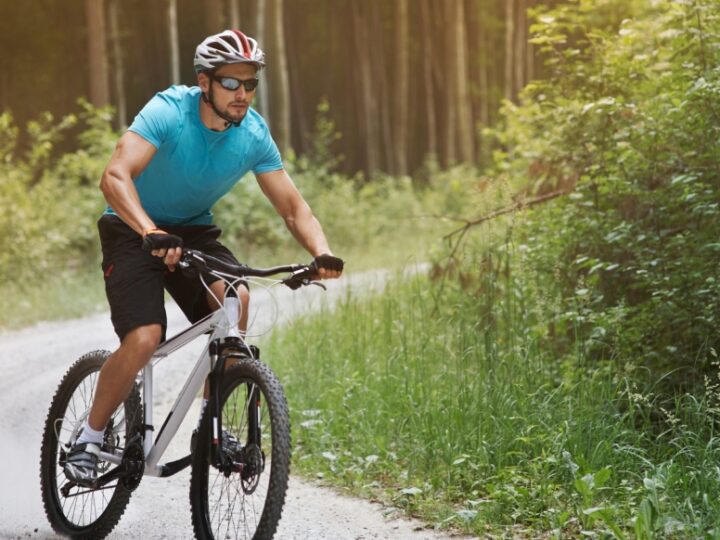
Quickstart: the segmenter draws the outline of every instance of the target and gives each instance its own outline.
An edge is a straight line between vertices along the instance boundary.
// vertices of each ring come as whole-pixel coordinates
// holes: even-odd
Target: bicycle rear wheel
[[[210,415],[205,411],[198,436],[198,444],[193,456],[190,493],[194,531],[198,539],[243,539],[266,540],[273,537],[280,519],[288,483],[290,455],[290,432],[288,410],[282,387],[270,368],[257,360],[244,358],[225,370],[221,391],[222,429],[236,439],[228,451],[235,466],[234,472],[222,471],[211,463]],[[255,443],[252,433],[260,433],[259,445]]]
[[[75,538],[102,538],[109,534],[118,522],[128,504],[131,493],[119,479],[97,489],[84,488],[70,483],[65,477],[62,464],[68,451],[89,411],[94,395],[100,369],[110,355],[109,351],[94,351],[83,356],[73,364],[63,378],[53,399],[45,424],[42,442],[40,473],[42,497],[46,514],[53,529],[59,534]],[[103,450],[109,452],[121,452],[128,441],[141,432],[142,418],[139,392],[136,385],[126,400],[113,414],[106,429]],[[100,474],[106,472],[112,465],[104,462]]]

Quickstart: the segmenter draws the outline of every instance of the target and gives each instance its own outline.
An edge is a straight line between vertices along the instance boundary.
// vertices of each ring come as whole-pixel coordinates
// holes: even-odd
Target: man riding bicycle
[[[102,367],[91,411],[66,461],[65,474],[72,482],[91,487],[97,478],[98,459],[108,418],[129,394],[139,371],[148,363],[165,334],[167,322],[164,306],[164,288],[168,291],[192,323],[220,307],[216,299],[224,298],[224,283],[211,276],[205,276],[212,293],[205,291],[198,280],[174,271],[184,247],[198,249],[229,263],[239,264],[231,252],[217,240],[222,231],[212,224],[211,207],[250,171],[295,238],[314,257],[320,279],[340,277],[343,261],[333,256],[320,224],[283,167],[280,155],[263,118],[250,107],[264,64],[264,54],[254,39],[235,29],[207,37],[196,49],[194,63],[198,86],[173,86],[151,98],[119,141],[102,176],[100,187],[109,205],[98,222],[103,257],[102,266],[112,322],[121,344]],[[243,285],[238,292],[240,303],[240,332],[245,331],[250,293]]]

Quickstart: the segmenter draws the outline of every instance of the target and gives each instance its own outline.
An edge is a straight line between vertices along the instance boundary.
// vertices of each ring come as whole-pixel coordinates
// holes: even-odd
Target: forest
[[[542,69],[535,46],[529,42],[528,10],[536,0],[324,0],[283,1],[279,0],[70,0],[41,0],[17,4],[6,0],[0,3],[0,45],[13,53],[1,59],[0,109],[10,109],[21,124],[45,109],[59,115],[73,111],[81,95],[96,107],[112,105],[116,112],[115,127],[126,125],[153,94],[172,84],[196,84],[191,60],[196,46],[207,35],[234,26],[257,38],[269,60],[255,105],[267,120],[282,151],[310,152],[318,107],[328,107],[338,133],[331,152],[342,157],[341,170],[347,173],[381,171],[399,176],[416,172],[428,156],[435,156],[445,166],[461,162],[488,162],[491,143],[483,143],[482,130],[496,122],[501,99],[517,99],[520,89]]]
[[[119,134],[151,95],[171,84],[194,84],[191,60],[195,44],[218,27],[237,26],[258,37],[269,58],[254,105],[268,119],[287,168],[327,230],[335,251],[346,259],[349,272],[429,261],[428,275],[395,278],[388,293],[369,298],[349,295],[333,314],[295,323],[263,341],[292,403],[294,470],[423,519],[431,527],[448,528],[490,538],[717,538],[720,527],[720,358],[720,275],[720,4],[715,0],[205,0],[43,0],[21,3],[0,0],[0,63],[0,294],[10,309],[0,314],[1,327],[19,327],[43,318],[68,318],[105,309],[95,224],[104,204],[96,185]],[[245,179],[214,208],[226,242],[254,264],[304,257],[252,180]]]

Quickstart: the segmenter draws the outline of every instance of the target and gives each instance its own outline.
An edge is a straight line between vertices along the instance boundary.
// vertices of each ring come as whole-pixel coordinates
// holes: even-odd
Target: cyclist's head
[[[225,64],[248,63],[254,65],[259,72],[265,65],[263,52],[259,47],[257,41],[238,30],[234,29],[224,31],[210,36],[205,39],[197,46],[194,58],[194,66],[196,73],[213,70]]]

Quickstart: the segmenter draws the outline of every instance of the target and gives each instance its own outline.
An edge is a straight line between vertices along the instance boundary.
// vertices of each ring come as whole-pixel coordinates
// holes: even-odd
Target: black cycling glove
[[[149,251],[164,249],[178,248],[183,246],[183,241],[181,237],[168,233],[159,229],[153,229],[144,233],[142,246],[144,250]]]
[[[342,272],[344,267],[344,261],[337,257],[327,254],[323,254],[314,258],[313,264],[318,271],[321,268],[334,271]]]

